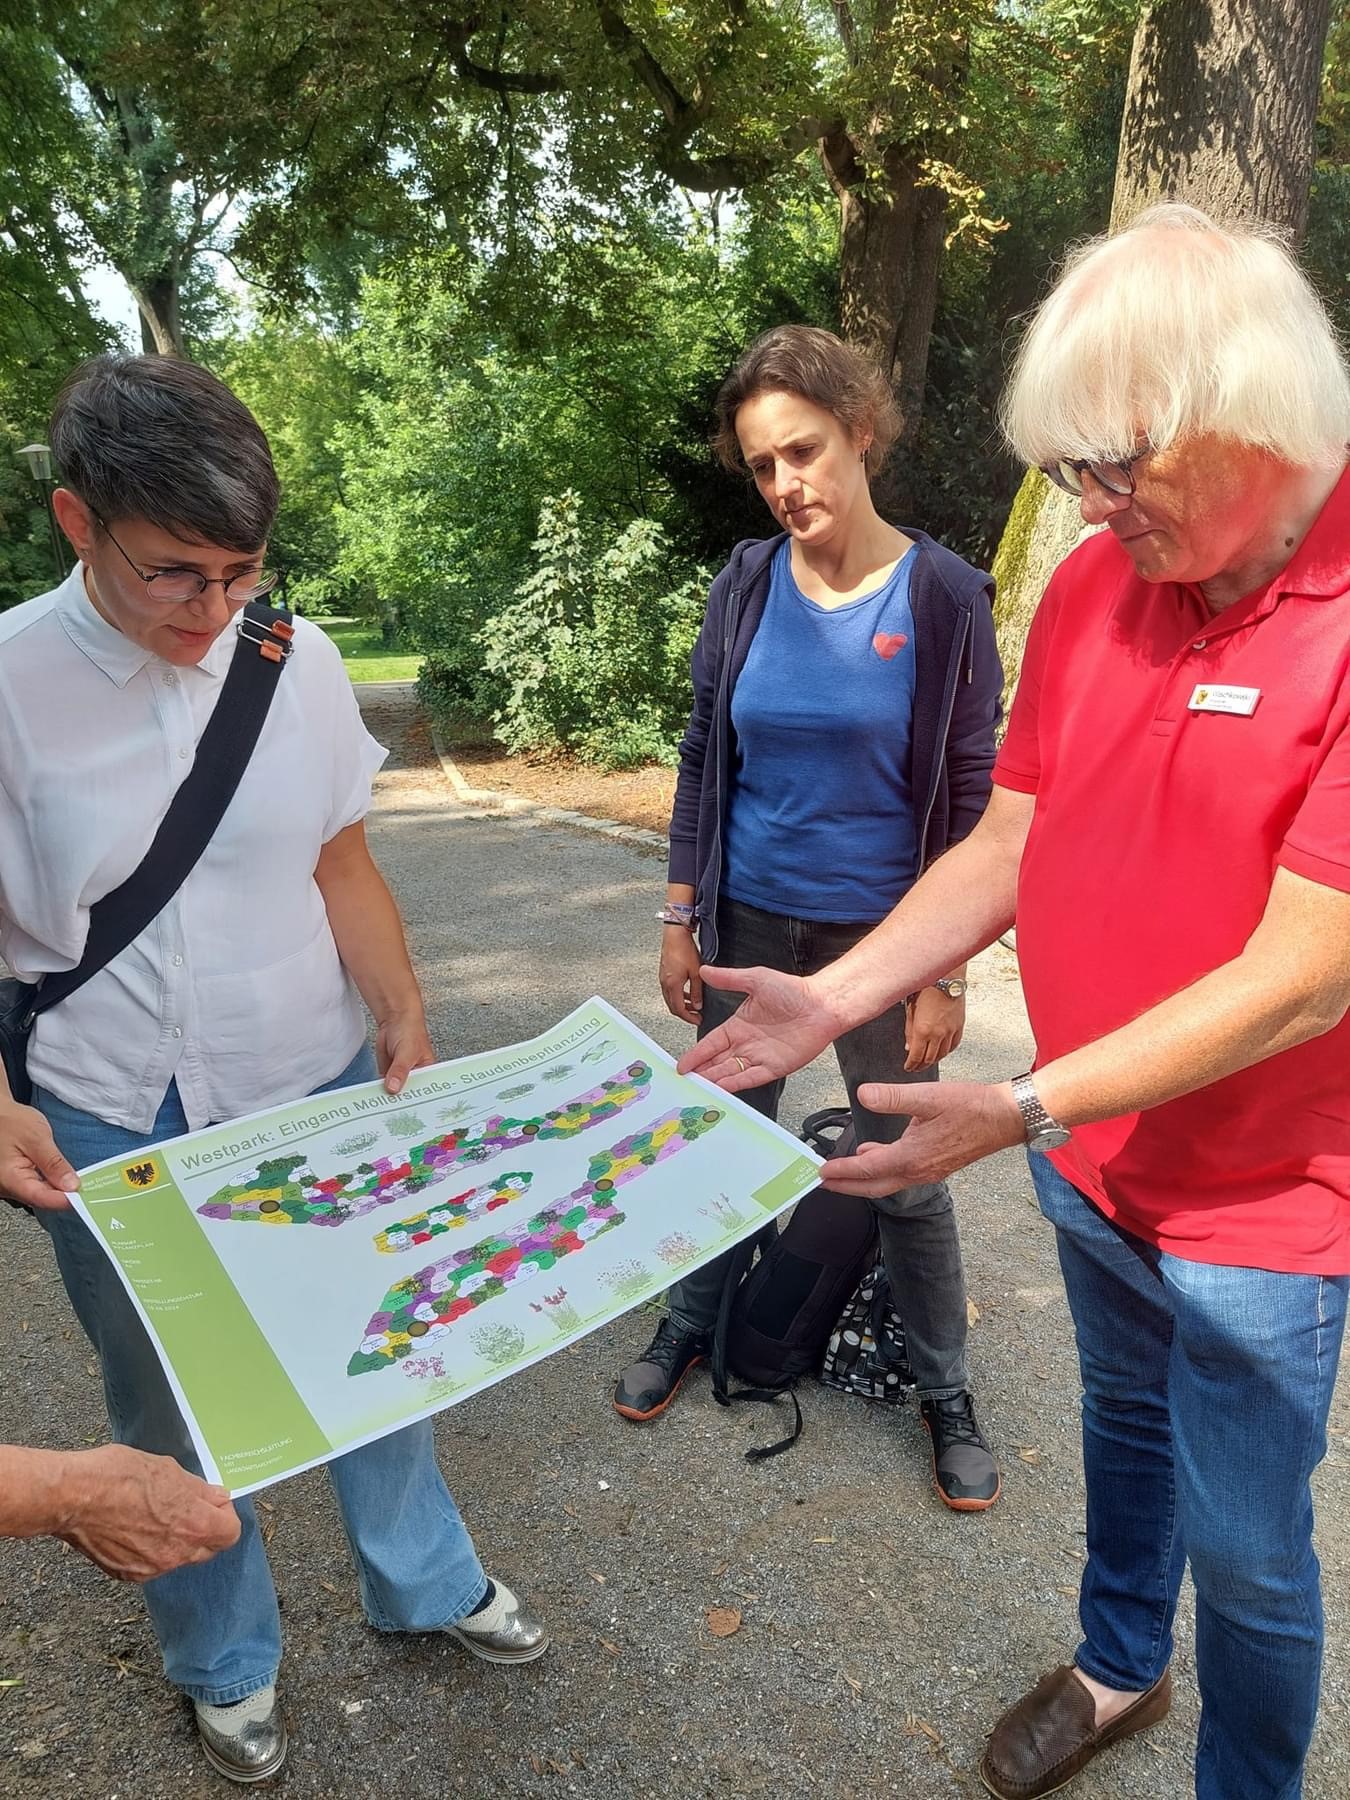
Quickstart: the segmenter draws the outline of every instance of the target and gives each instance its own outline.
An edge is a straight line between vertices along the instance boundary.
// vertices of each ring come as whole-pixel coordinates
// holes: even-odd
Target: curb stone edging
[[[479,789],[471,787],[447,750],[439,726],[429,719],[433,746],[442,770],[460,803],[475,812],[522,815],[532,822],[566,825],[605,835],[629,846],[665,856],[669,853],[666,835],[651,830],[548,805],[497,789]]]

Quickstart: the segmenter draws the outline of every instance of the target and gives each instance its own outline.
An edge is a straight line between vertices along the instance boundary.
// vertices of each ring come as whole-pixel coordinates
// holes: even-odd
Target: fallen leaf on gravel
[[[1042,1458],[1042,1451],[1037,1446],[1023,1446],[1018,1449],[1019,1460],[1027,1464],[1034,1465],[1039,1464]]]
[[[836,1536],[819,1536],[811,1540],[817,1544],[833,1544],[837,1542]]]
[[[724,1561],[713,1572],[714,1579],[719,1578],[725,1574],[730,1566],[729,1561]]]
[[[973,1327],[980,1319],[980,1309],[972,1299],[968,1298],[966,1305],[967,1320],[968,1326]]]
[[[18,1747],[18,1753],[23,1760],[35,1760],[46,1756],[49,1752],[48,1747],[42,1739],[31,1739],[20,1743]]]
[[[581,1752],[574,1748],[570,1752],[573,1763],[578,1768],[584,1769],[588,1766]]]
[[[837,1672],[855,1694],[861,1695],[863,1690],[861,1682],[848,1673],[846,1670],[841,1669]]]
[[[907,1735],[912,1736],[922,1735],[927,1737],[936,1748],[941,1748],[942,1740],[940,1733],[929,1721],[913,1713],[907,1713],[905,1717],[904,1728]]]
[[[549,1771],[560,1776],[570,1773],[568,1766],[551,1757],[545,1759],[545,1765]]]
[[[1064,1585],[1062,1586],[1056,1586],[1055,1592],[1070,1598],[1077,1598],[1080,1592],[1080,1588]]]
[[[600,1573],[593,1571],[587,1571],[591,1579],[601,1585],[607,1584],[607,1577]]]
[[[617,1656],[621,1654],[620,1646],[616,1643],[601,1636],[598,1641],[603,1648],[612,1655]]]
[[[528,1758],[532,1771],[536,1775],[542,1774],[542,1765],[538,1757],[532,1753],[529,1753]]]
[[[336,1585],[321,1577],[319,1584],[325,1591],[331,1594],[337,1594],[339,1591]]]
[[[742,1615],[739,1609],[727,1607],[709,1608],[706,1614],[706,1621],[711,1634],[719,1638],[728,1638],[740,1629],[742,1622]]]
[[[567,1503],[564,1503],[562,1509],[568,1516],[575,1520],[580,1516],[574,1507]]]

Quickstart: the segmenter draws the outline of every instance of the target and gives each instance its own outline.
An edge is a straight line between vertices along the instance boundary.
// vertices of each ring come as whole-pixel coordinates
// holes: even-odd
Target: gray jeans
[[[904,1325],[912,1368],[920,1395],[940,1397],[957,1393],[969,1386],[965,1355],[967,1328],[966,1293],[957,1226],[949,1190],[944,1182],[914,1187],[874,1200],[882,1253],[895,1305]],[[853,947],[873,927],[854,923],[824,923],[769,913],[735,900],[722,900],[718,908],[719,964],[740,967],[764,966],[804,976],[826,967]],[[910,1122],[906,1116],[874,1114],[858,1104],[857,1089],[863,1082],[903,1083],[938,1079],[936,1066],[912,1074],[905,1071],[905,1007],[901,1004],[838,1038],[834,1047],[860,1141],[895,1143]],[[731,1251],[693,1272],[669,1290],[668,1305],[672,1322],[687,1330],[712,1331]],[[700,1037],[725,1021],[738,1007],[743,996],[705,987]],[[776,1118],[784,1083],[780,1081],[740,1093],[740,1099],[770,1118]]]

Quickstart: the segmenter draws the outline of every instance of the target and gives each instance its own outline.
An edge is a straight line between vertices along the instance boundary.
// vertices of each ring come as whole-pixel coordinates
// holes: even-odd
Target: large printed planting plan
[[[153,1339],[209,1476],[242,1495],[471,1396],[609,1321],[762,1226],[816,1184],[818,1161],[794,1137],[700,1079],[679,1077],[669,1056],[606,1002],[594,997],[549,1032],[518,1045],[417,1070],[397,1097],[376,1081],[328,1093],[182,1137],[84,1171],[77,1207],[110,1256]]]

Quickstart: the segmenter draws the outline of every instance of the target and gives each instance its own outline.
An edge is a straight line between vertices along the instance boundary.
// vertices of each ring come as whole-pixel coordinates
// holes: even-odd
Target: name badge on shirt
[[[1253,713],[1260,698],[1260,688],[1209,684],[1197,684],[1188,701],[1188,710],[1196,712],[1213,712],[1249,716]]]

